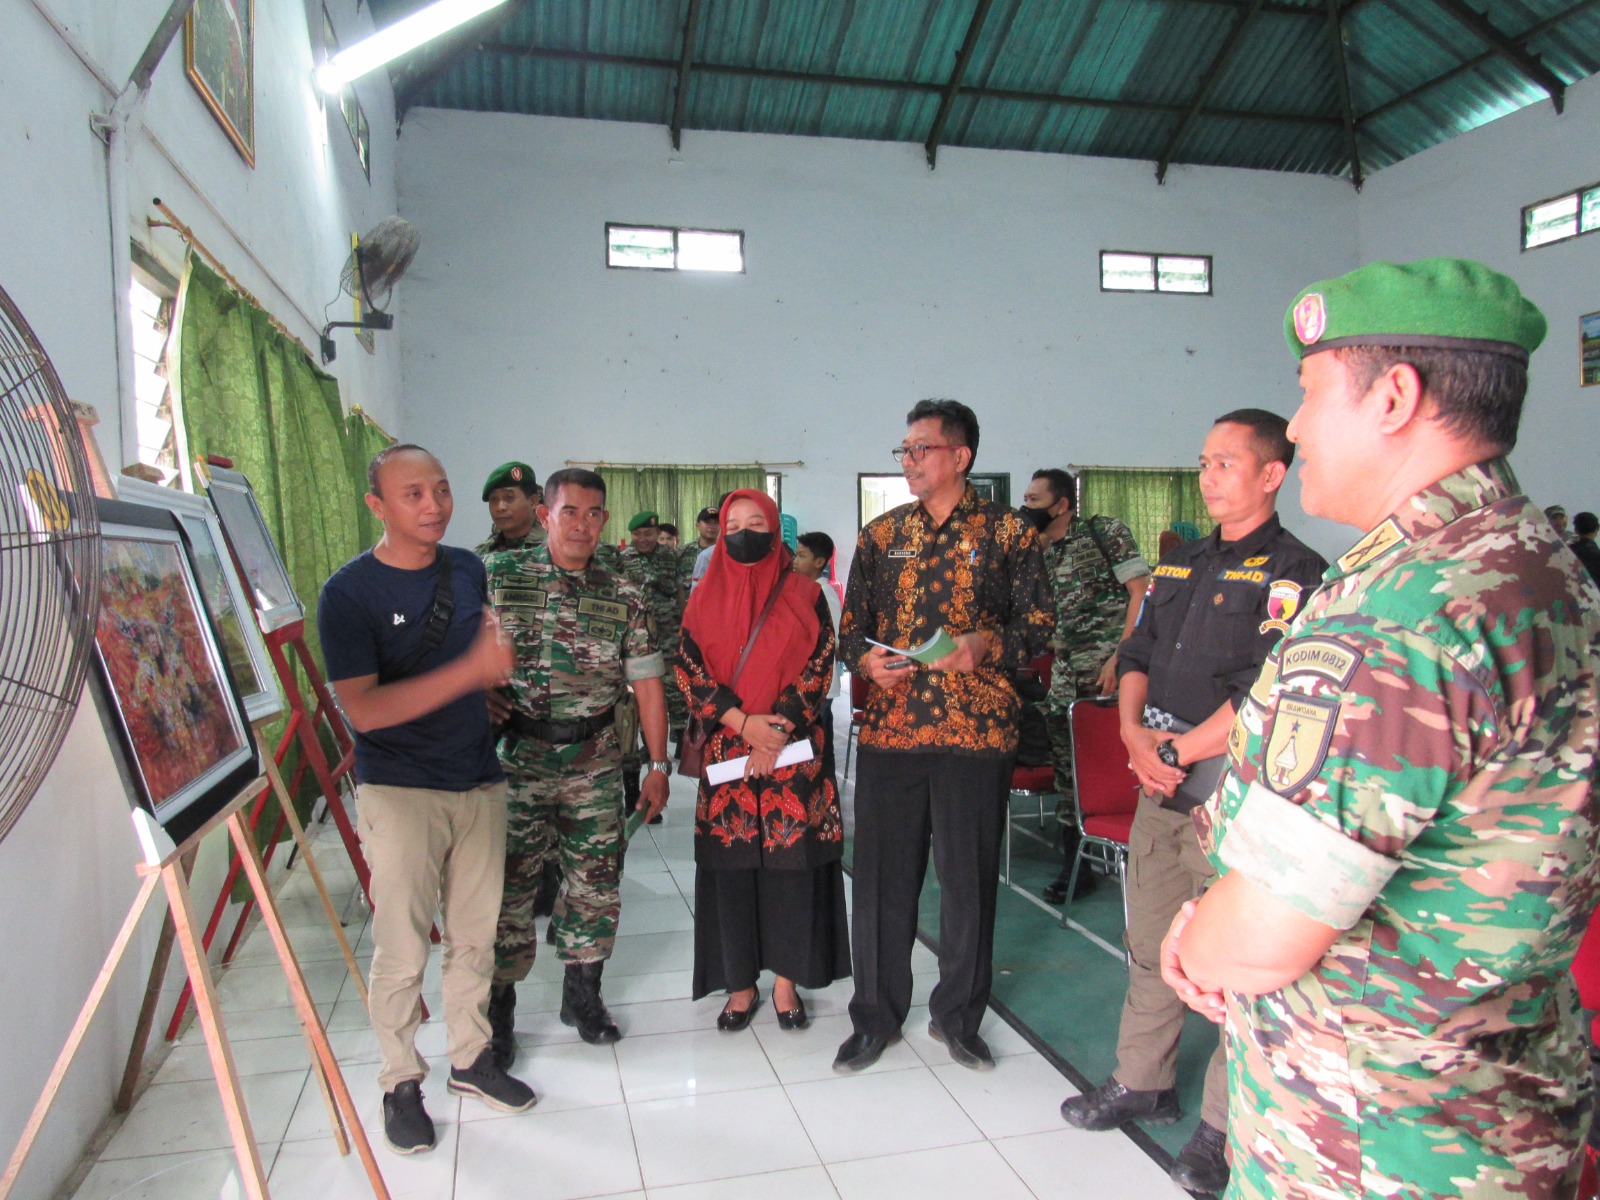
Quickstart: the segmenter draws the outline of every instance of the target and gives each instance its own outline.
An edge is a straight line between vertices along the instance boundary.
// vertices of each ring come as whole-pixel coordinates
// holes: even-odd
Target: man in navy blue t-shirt
[[[369,978],[369,1014],[380,1047],[385,1139],[400,1154],[432,1149],[436,1138],[419,1089],[429,1069],[415,1048],[421,987],[436,912],[444,942],[442,989],[451,1092],[475,1096],[499,1111],[522,1112],[535,1103],[534,1091],[493,1064],[487,1010],[503,881],[506,827],[506,783],[496,755],[485,690],[507,681],[514,656],[487,607],[486,578],[480,559],[466,550],[440,545],[454,509],[447,477],[440,462],[419,446],[399,443],[380,452],[369,465],[366,503],[385,528],[378,545],[340,568],[321,590],[318,619],[327,676],[354,730],[359,828],[372,879],[374,955]]]

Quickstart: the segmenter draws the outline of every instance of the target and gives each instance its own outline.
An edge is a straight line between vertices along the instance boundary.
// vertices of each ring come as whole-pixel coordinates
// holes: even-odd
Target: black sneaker
[[[520,1113],[530,1108],[536,1103],[536,1095],[528,1085],[512,1077],[495,1065],[492,1048],[486,1046],[471,1066],[465,1069],[452,1067],[447,1086],[451,1092],[461,1095],[474,1096],[496,1110],[509,1113]]]
[[[419,1081],[409,1080],[398,1084],[394,1090],[384,1094],[382,1101],[385,1140],[396,1153],[408,1155],[432,1150],[435,1145],[435,1132],[433,1123],[423,1106]]]

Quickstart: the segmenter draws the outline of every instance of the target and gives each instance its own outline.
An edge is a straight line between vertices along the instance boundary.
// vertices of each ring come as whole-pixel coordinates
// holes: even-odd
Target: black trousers
[[[855,992],[848,1008],[856,1031],[885,1038],[898,1033],[908,1014],[912,991],[911,955],[917,930],[918,903],[931,847],[940,888],[939,981],[930,998],[930,1015],[949,1036],[968,1037],[978,1032],[991,991],[993,937],[1003,820],[1011,772],[1010,757],[962,755],[944,752],[889,752],[862,747],[857,754],[852,940]]]

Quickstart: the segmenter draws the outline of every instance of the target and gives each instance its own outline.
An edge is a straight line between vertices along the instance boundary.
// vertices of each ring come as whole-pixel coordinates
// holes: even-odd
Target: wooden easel
[[[300,620],[263,635],[285,696],[288,721],[277,747],[269,756],[263,746],[263,759],[272,763],[280,812],[267,844],[264,861],[270,863],[286,821],[300,827],[291,802],[308,768],[314,774],[364,892],[370,904],[370,873],[339,789],[339,781],[350,774],[353,764],[353,741],[304,642],[304,621]],[[208,952],[228,906],[243,860],[239,855],[234,854],[201,938],[203,946]],[[242,937],[254,900],[246,898],[220,961],[229,963]],[[310,682],[317,703],[308,709],[284,647],[292,647]],[[192,991],[187,984],[179,996],[164,1035],[169,1041],[177,1037]],[[247,822],[254,834],[275,788],[264,785],[254,799]],[[298,743],[301,754],[286,791],[279,770],[291,746]],[[330,730],[342,758],[330,767],[318,734],[323,726]],[[297,841],[304,854],[304,838],[297,833]]]
[[[0,1182],[0,1200],[8,1200],[33,1145],[158,883],[165,887],[177,943],[185,960],[230,1135],[239,1165],[244,1194],[252,1200],[267,1200],[270,1193],[217,999],[213,977],[201,942],[183,863],[209,831],[226,824],[275,947],[312,1053],[311,1059],[341,1154],[354,1142],[377,1200],[388,1200],[389,1193],[289,941],[258,850],[241,811],[262,784],[257,779],[181,845],[156,849],[151,836],[140,834],[147,861],[136,868],[143,882],[32,1112]],[[134,812],[136,828],[154,829],[146,813]],[[283,785],[274,762],[267,770],[279,788]]]
[[[270,717],[254,723],[253,728],[258,750],[273,791],[288,819],[295,841],[315,885],[326,915],[363,1003],[367,1000],[366,986],[304,828],[292,804],[277,761],[267,752],[264,728]],[[137,1085],[162,985],[165,980],[176,929],[170,917],[164,922],[153,961],[122,1082],[113,1106],[117,1112],[129,1112]],[[186,878],[192,873],[194,850],[192,846],[180,863]],[[235,864],[240,861],[235,853],[232,858]],[[186,983],[185,996],[190,991]]]

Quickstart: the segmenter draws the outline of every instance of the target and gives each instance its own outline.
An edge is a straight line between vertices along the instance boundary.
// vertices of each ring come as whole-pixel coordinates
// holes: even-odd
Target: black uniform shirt
[[[1227,701],[1236,703],[1254,681],[1269,651],[1321,580],[1327,565],[1323,558],[1282,527],[1275,514],[1238,542],[1223,543],[1218,528],[1205,538],[1177,545],[1155,569],[1134,630],[1118,651],[1118,676],[1134,670],[1149,675],[1147,703],[1194,725],[1203,721]]]

